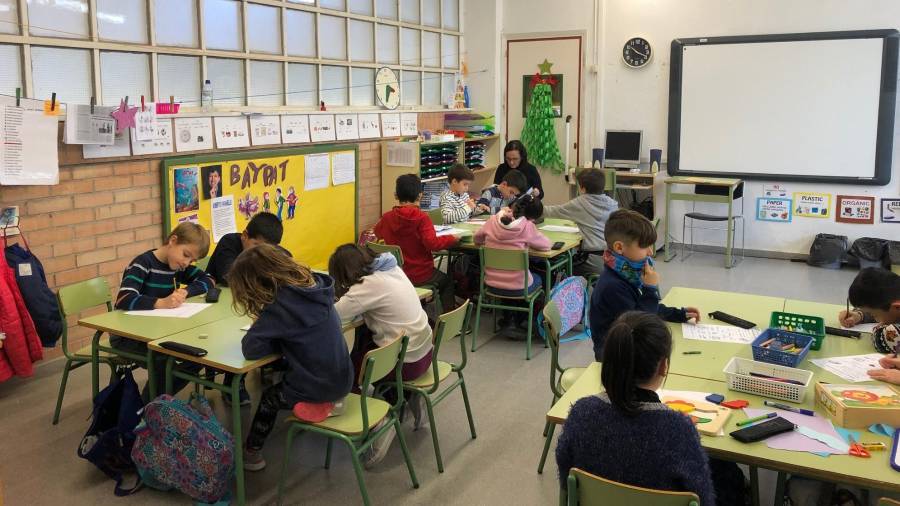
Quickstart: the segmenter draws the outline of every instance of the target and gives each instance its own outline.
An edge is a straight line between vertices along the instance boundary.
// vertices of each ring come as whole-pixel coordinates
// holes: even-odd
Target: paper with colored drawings
[[[836,454],[844,454],[848,452],[836,449],[821,441],[812,438],[795,431],[775,435],[765,440],[768,448],[792,451],[802,451],[821,455]],[[781,417],[797,425],[831,438],[842,439],[829,419],[818,416],[810,416],[783,410],[768,408],[764,409],[752,408],[744,408],[744,412],[748,418],[764,415],[774,411]]]
[[[688,391],[661,389],[656,392],[661,399],[664,398],[676,397],[682,400],[707,403],[706,398],[711,393],[709,392]],[[725,434],[724,429],[721,429],[714,435],[719,436],[724,436]]]

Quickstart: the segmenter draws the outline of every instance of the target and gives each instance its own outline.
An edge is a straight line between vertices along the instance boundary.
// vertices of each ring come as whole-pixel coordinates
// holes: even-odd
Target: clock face
[[[644,66],[651,60],[652,54],[652,50],[649,42],[645,39],[641,37],[633,37],[624,44],[622,56],[624,63],[629,66],[635,68],[639,68]]]
[[[375,88],[377,101],[384,107],[392,110],[397,108],[400,103],[400,89],[398,77],[396,71],[386,67],[382,67],[376,74],[375,79]]]

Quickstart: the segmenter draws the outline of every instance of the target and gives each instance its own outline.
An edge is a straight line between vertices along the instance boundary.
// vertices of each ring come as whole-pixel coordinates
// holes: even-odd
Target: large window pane
[[[456,78],[455,74],[443,74],[442,82],[441,87],[441,103],[446,104],[453,98],[455,94]]]
[[[288,9],[286,12],[286,43],[288,55],[297,56],[316,57],[316,39],[315,14],[302,11]]]
[[[42,47],[32,47],[32,71],[35,90],[33,98],[42,99],[50,99],[52,93],[57,93],[57,100],[61,102],[75,102],[89,105],[92,94],[91,56],[89,50]]]
[[[297,64],[291,63],[288,67],[288,92],[287,101],[289,105],[294,105],[315,107],[318,103],[317,94],[317,70],[315,65],[307,64]]]
[[[72,38],[89,39],[88,6],[87,0],[72,0],[48,2],[47,0],[28,0],[29,31],[31,35],[54,37]]]
[[[435,27],[440,27],[440,16],[441,12],[440,4],[440,0],[423,0],[422,7],[422,24]]]
[[[0,94],[15,95],[15,88],[22,88],[22,76],[21,53],[20,46],[10,45],[0,45]]]
[[[424,73],[423,82],[424,98],[423,105],[434,106],[438,106],[442,103],[441,96],[441,74],[437,73]]]
[[[322,15],[319,18],[319,45],[322,59],[326,59],[347,60],[346,34],[346,29],[345,18]]]
[[[122,98],[129,96],[137,105],[142,94],[148,102],[152,100],[152,96],[150,84],[150,61],[149,54],[143,53],[109,52],[103,51],[100,54],[100,75],[103,100],[103,105],[117,105]]]
[[[442,66],[446,68],[457,68],[459,64],[459,55],[458,36],[442,34],[441,37],[442,41],[441,45],[442,57]]]
[[[101,40],[119,41],[145,44],[149,42],[147,30],[147,11],[146,0],[97,0],[97,16],[99,36]]]
[[[183,56],[159,55],[157,63],[160,101],[167,101],[170,96],[174,96],[176,102],[183,103],[187,106],[196,107],[200,106],[201,74],[200,58]]]
[[[155,31],[156,43],[160,45],[191,47],[197,48],[199,43],[196,0],[155,0]]]
[[[401,28],[401,50],[400,54],[401,64],[406,65],[417,66],[421,64],[421,48],[420,31],[415,29]]]
[[[254,4],[248,4],[248,44],[250,51],[255,52],[278,54],[282,54],[281,41],[281,22],[280,9],[272,7]]]
[[[241,3],[233,0],[204,0],[203,16],[205,44],[208,49],[230,50],[239,51],[243,50],[242,37],[242,26]]]
[[[364,68],[353,68],[351,71],[352,82],[351,95],[351,106],[370,106],[374,105],[374,69]]]
[[[459,5],[458,0],[443,0],[443,4],[442,23],[444,28],[450,30],[459,30]]]
[[[18,15],[18,0],[0,0],[0,33],[7,34],[20,34]]]
[[[398,0],[376,0],[376,17],[393,20],[398,20]]]
[[[423,31],[423,54],[422,56],[423,60],[422,65],[429,67],[438,67],[441,65],[440,46],[440,35],[434,32]]]
[[[243,60],[214,58],[207,58],[207,73],[213,87],[214,105],[244,105],[245,88],[244,71],[244,64]]]
[[[322,74],[321,97],[327,106],[342,106],[347,105],[348,79],[347,67],[339,66],[322,66]]]
[[[315,1],[316,0],[286,0],[290,3],[306,4],[310,5],[314,5]]]
[[[350,56],[352,61],[359,61],[370,62],[374,61],[374,27],[373,23],[355,20],[349,20],[350,38],[351,45],[350,50]]]
[[[284,104],[283,97],[284,93],[283,80],[283,64],[279,62],[250,61],[250,84],[251,88],[248,99],[248,105],[271,106],[279,106]]]
[[[402,71],[400,76],[401,84],[401,105],[419,105],[421,102],[421,72]]]
[[[377,61],[380,63],[398,63],[399,58],[398,53],[398,32],[397,27],[379,24],[377,27]]]
[[[373,5],[372,0],[350,0],[349,8],[350,12],[363,15],[372,16],[373,14]]]
[[[319,0],[320,7],[342,11],[346,11],[346,5],[345,0]]]
[[[400,0],[400,13],[401,21],[405,22],[418,24],[420,22],[419,7],[419,0]]]

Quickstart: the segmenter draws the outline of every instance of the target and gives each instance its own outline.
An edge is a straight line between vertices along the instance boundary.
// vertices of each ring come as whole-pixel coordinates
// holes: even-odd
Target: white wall
[[[463,5],[463,26],[464,59],[469,71],[467,79],[470,91],[470,102],[473,109],[483,113],[493,114],[498,120],[502,116],[501,111],[502,97],[500,88],[497,84],[500,80],[500,73],[503,63],[500,33],[502,29],[503,0],[466,0]]]

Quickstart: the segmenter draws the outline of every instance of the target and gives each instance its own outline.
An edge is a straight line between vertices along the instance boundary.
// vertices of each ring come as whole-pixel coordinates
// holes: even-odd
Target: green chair
[[[413,381],[404,382],[404,389],[417,393],[425,399],[427,414],[433,441],[438,470],[442,473],[443,467],[433,410],[436,405],[442,401],[459,386],[465,407],[472,439],[477,437],[463,373],[466,363],[466,356],[465,335],[462,331],[466,326],[471,315],[471,303],[467,301],[462,305],[453,311],[439,316],[435,329],[432,369]],[[459,364],[450,363],[438,360],[440,349],[444,339],[452,339],[459,335],[461,358]],[[457,379],[450,385],[438,394],[436,393],[441,384],[454,371],[457,375]]]
[[[679,492],[649,489],[625,484],[605,479],[576,468],[572,468],[569,473],[567,483],[567,491],[560,493],[560,506],[594,506],[628,504],[639,504],[643,506],[699,506],[700,500],[698,496],[690,492]]]
[[[60,288],[57,293],[57,298],[63,323],[61,346],[66,362],[62,376],[56,405],[52,423],[56,426],[58,422],[67,383],[69,372],[91,362],[91,344],[84,347],[74,352],[69,351],[68,338],[67,317],[87,309],[105,305],[108,312],[113,310],[109,286],[105,278],[99,277]],[[114,375],[116,365],[122,362],[107,354],[101,354],[100,361],[109,365]],[[108,340],[103,340],[101,344],[108,347]]]
[[[207,255],[209,256],[203,258],[196,261],[196,267],[205,272],[207,268],[211,257],[211,255]]]
[[[319,423],[308,423],[291,416],[286,421],[289,425],[286,447],[278,489],[278,504],[282,504],[282,500],[293,439],[301,431],[324,435],[328,440],[324,468],[329,469],[333,443],[336,438],[348,446],[364,504],[368,506],[370,502],[363,477],[360,456],[382,435],[393,428],[400,445],[414,488],[419,486],[405,440],[401,430],[398,417],[404,402],[401,369],[409,338],[404,336],[383,347],[372,350],[365,355],[359,380],[360,394],[350,393],[344,400],[346,410],[342,415],[330,417]],[[371,384],[389,375],[393,370],[395,374],[395,384],[397,392],[397,402],[392,405],[380,399],[369,397],[367,393]],[[385,423],[379,429],[373,430],[383,419]]]
[[[444,223],[443,216],[440,208],[436,208],[425,211],[431,220],[433,225],[443,225]]]
[[[559,364],[559,353],[561,320],[556,303],[551,300],[545,306],[542,312],[544,317],[543,322],[544,334],[551,351],[550,376],[550,386],[553,397],[551,408],[568,389],[579,379],[586,369],[578,367],[562,368]],[[544,432],[546,438],[537,473],[542,473],[545,462],[555,429],[555,424],[546,421]]]
[[[529,293],[528,288],[528,272],[529,268],[528,251],[523,249],[501,249],[482,247],[479,251],[481,265],[480,290],[476,312],[471,351],[475,353],[477,336],[480,329],[480,317],[482,308],[490,308],[494,310],[494,328],[496,332],[496,310],[505,310],[528,313],[528,321],[526,343],[526,361],[531,359],[534,306],[535,302],[543,293],[543,289],[540,285]],[[521,295],[501,295],[485,284],[485,271],[488,268],[505,271],[519,271],[523,273],[523,290]],[[528,304],[528,308],[501,303],[503,301],[512,301],[514,300],[523,301]]]
[[[396,258],[398,266],[402,267],[404,263],[402,249],[396,245],[391,245],[375,242],[369,242],[365,245],[377,254],[390,253]],[[436,314],[440,315],[443,310],[438,291],[436,286],[428,284],[416,285],[416,286],[432,290],[432,298],[434,302]]]
[[[610,196],[615,199],[616,192],[617,178],[617,169],[601,169],[604,175],[604,193],[606,193]]]

